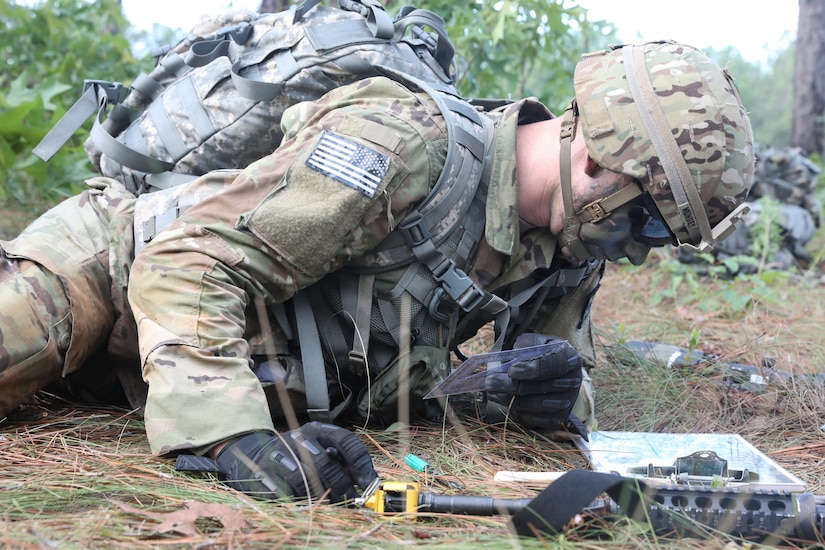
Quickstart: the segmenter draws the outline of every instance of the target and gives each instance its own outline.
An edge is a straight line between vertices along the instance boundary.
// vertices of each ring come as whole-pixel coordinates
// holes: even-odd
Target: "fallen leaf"
[[[199,536],[203,534],[194,523],[199,519],[215,519],[223,526],[223,530],[235,531],[246,528],[248,524],[239,511],[227,504],[211,503],[196,501],[186,501],[184,509],[168,512],[155,512],[139,509],[122,502],[112,500],[113,503],[126,512],[152,519],[162,522],[153,531],[159,534],[164,534],[173,532],[189,536]]]

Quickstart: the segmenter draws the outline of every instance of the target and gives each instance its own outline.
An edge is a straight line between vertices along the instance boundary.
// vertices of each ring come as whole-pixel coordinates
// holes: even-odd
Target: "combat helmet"
[[[583,55],[576,67],[574,76],[575,98],[565,113],[562,126],[562,185],[567,221],[561,242],[570,246],[578,258],[587,253],[578,236],[581,223],[601,220],[620,207],[641,196],[649,204],[650,218],[645,231],[652,235],[651,243],[685,245],[705,251],[734,231],[734,224],[748,212],[745,201],[752,182],[754,169],[754,145],[749,119],[732,78],[696,48],[670,41],[613,46],[606,50]],[[575,136],[577,123],[581,123],[589,155],[600,166],[611,171],[631,176],[637,183],[575,211],[570,184],[570,142]]]

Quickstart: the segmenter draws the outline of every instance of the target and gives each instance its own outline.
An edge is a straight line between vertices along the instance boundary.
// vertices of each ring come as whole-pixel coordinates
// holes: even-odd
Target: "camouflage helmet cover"
[[[725,237],[740,216],[752,182],[754,167],[753,137],[747,114],[731,77],[704,54],[692,47],[667,41],[633,46],[621,46],[585,55],[576,67],[574,81],[577,105],[589,154],[603,168],[634,177],[650,193],[667,224],[680,243],[704,248]]]

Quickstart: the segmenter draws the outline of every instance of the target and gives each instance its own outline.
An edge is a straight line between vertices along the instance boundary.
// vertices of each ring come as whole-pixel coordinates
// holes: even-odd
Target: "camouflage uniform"
[[[445,159],[447,143],[445,122],[432,101],[425,94],[415,94],[389,79],[375,78],[334,90],[317,102],[299,104],[284,113],[285,142],[274,153],[249,166],[227,190],[196,205],[138,254],[133,269],[129,297],[139,328],[143,375],[149,386],[146,414],[147,434],[154,453],[204,447],[240,433],[272,429],[271,413],[263,387],[253,371],[247,321],[260,306],[287,302],[300,290],[333,278],[384,239],[413,204],[424,198],[437,180]],[[555,268],[556,239],[545,229],[521,227],[516,205],[515,142],[517,124],[551,118],[549,111],[534,100],[522,100],[496,114],[498,128],[486,209],[486,234],[468,273],[488,290],[500,290],[531,275]],[[601,274],[597,269],[581,287],[561,298],[546,301],[532,329],[570,339],[592,365],[593,353],[588,306]],[[308,166],[317,160],[316,147],[330,139],[341,140],[371,158],[375,185],[365,193]],[[378,273],[376,288],[393,288],[398,272]],[[446,349],[449,334],[440,334],[432,341],[415,340],[412,344]],[[353,377],[327,363],[328,378]]]
[[[764,258],[770,266],[777,269],[806,268],[810,263],[811,257],[806,247],[822,223],[822,207],[816,194],[820,168],[797,148],[758,147],[756,154],[757,160],[753,186],[745,203],[750,207],[750,211],[729,238],[713,249],[712,254],[717,261],[737,256],[760,256],[754,244],[761,237],[758,228],[767,222],[776,224],[779,239]],[[707,259],[688,249],[680,248],[677,253],[680,262],[701,264],[706,263]],[[737,264],[740,273],[754,272],[760,267],[756,261],[752,266],[743,262]],[[770,213],[763,215],[763,208]]]
[[[92,402],[119,402],[140,409],[145,401],[145,383],[141,380],[136,326],[125,294],[135,248],[133,225],[137,198],[119,182],[106,176],[86,180],[89,189],[64,201],[39,217],[12,241],[0,241],[0,419],[36,392],[57,382],[53,389],[67,392],[73,397]],[[188,185],[143,196],[145,210],[151,211],[154,202],[162,209],[173,198],[178,205],[187,204],[226,187],[239,171],[214,171]]]
[[[137,364],[136,332],[126,298],[126,285],[132,252],[131,227],[134,196],[112,179],[95,178],[88,181],[91,189],[65,201],[41,216],[11,242],[0,242],[0,394],[0,417],[4,416],[33,393],[50,383],[63,379],[90,398],[111,398],[118,381],[110,364]],[[90,366],[90,359],[109,346],[117,360],[96,362],[94,367]],[[83,384],[79,377],[92,379],[95,384]]]

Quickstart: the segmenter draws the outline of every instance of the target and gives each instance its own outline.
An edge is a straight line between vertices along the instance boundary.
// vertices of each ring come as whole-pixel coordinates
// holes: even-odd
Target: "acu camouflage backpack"
[[[86,81],[84,94],[33,151],[47,161],[90,116],[97,113],[86,150],[100,174],[119,180],[135,195],[191,181],[174,175],[198,176],[214,170],[242,168],[275,149],[282,139],[279,124],[283,110],[299,101],[315,100],[329,90],[360,79],[381,74],[385,68],[435,86],[440,90],[454,92],[452,66],[454,51],[442,19],[431,11],[404,7],[394,21],[376,0],[339,0],[337,7],[317,6],[320,0],[308,0],[281,13],[268,14],[240,11],[203,19],[184,40],[158,54],[155,69],[136,78],[130,87],[106,81]]]

